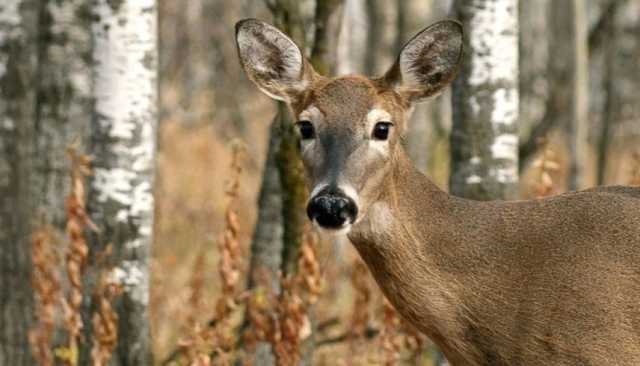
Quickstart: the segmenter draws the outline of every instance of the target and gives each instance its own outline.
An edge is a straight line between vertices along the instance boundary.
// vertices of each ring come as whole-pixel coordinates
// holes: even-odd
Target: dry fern
[[[56,307],[60,302],[62,296],[59,278],[56,272],[58,261],[52,246],[53,242],[52,228],[44,227],[37,230],[32,236],[31,256],[33,267],[31,282],[35,295],[35,303],[37,324],[29,332],[29,339],[34,357],[40,366],[49,366],[54,364],[53,354],[51,350],[52,336],[55,330],[55,315]]]

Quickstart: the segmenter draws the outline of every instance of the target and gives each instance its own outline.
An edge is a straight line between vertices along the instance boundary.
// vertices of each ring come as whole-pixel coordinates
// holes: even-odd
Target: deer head
[[[240,61],[249,78],[265,93],[275,99],[286,102],[299,132],[301,153],[311,193],[307,208],[308,217],[323,229],[334,231],[348,231],[351,226],[365,216],[368,208],[380,195],[383,182],[396,158],[412,105],[438,93],[454,78],[462,56],[462,26],[454,21],[441,21],[422,30],[405,45],[391,68],[380,79],[355,75],[332,78],[317,74],[298,46],[282,32],[270,25],[254,19],[246,19],[236,24],[236,39]]]

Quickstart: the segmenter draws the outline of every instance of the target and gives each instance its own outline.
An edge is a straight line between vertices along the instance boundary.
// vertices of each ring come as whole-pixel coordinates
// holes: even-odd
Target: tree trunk
[[[70,164],[66,154],[67,147],[75,143],[80,151],[84,151],[91,114],[90,66],[88,62],[91,53],[90,28],[88,8],[84,0],[42,0],[40,4],[39,29],[39,81],[36,105],[37,111],[36,122],[36,152],[34,184],[34,196],[37,201],[38,214],[45,216],[46,221],[53,224],[60,229],[64,228],[65,215],[64,202],[66,193],[69,192],[69,178]]]
[[[503,199],[515,199],[518,194],[518,36],[517,0],[482,1],[472,0],[458,0],[455,5],[457,14],[465,29],[464,43],[465,51],[461,72],[453,86],[453,124],[451,134],[451,165],[450,190],[455,195],[480,200]]]
[[[618,5],[624,2],[619,0],[610,6],[608,16],[603,15],[602,18],[610,18],[602,31],[601,39],[605,40],[604,67],[603,83],[605,95],[604,106],[601,119],[601,129],[598,141],[597,162],[597,185],[604,185],[606,182],[607,166],[607,158],[612,135],[611,131],[614,123],[618,118],[620,107],[617,83],[619,77],[616,65],[616,60],[618,57],[618,39],[619,35],[617,30],[618,26],[617,15]]]
[[[381,10],[377,0],[366,0],[367,30],[368,30],[365,63],[365,67],[364,74],[371,77],[376,76],[379,65],[378,59],[379,43],[381,40],[381,33],[382,23],[380,14]]]
[[[560,1],[551,10],[552,27],[554,27],[553,39],[556,43],[555,50],[565,49],[566,54],[555,54],[553,58],[559,62],[565,62],[564,69],[570,79],[566,85],[568,95],[565,100],[567,102],[566,121],[566,132],[569,151],[569,177],[567,189],[571,191],[584,187],[585,183],[585,163],[588,159],[587,138],[588,114],[588,64],[587,29],[588,25],[586,9],[584,0]]]
[[[279,294],[281,289],[278,275],[282,267],[283,237],[284,226],[282,212],[282,186],[279,173],[277,168],[275,154],[281,142],[280,130],[280,113],[278,113],[271,124],[267,158],[265,162],[258,204],[258,216],[251,245],[251,261],[249,271],[249,288],[264,287],[274,294]],[[267,342],[258,342],[253,360],[255,365],[261,366],[274,365],[275,361],[271,345]]]
[[[337,75],[357,74],[361,74],[365,72],[366,49],[367,35],[367,18],[365,10],[366,3],[365,0],[345,0],[344,10],[337,48]]]
[[[93,83],[95,99],[94,115],[91,126],[91,153],[94,157],[93,174],[88,202],[91,218],[100,230],[94,239],[91,258],[109,243],[113,244],[114,274],[123,286],[124,293],[115,305],[118,315],[118,344],[111,363],[119,365],[151,365],[152,361],[148,311],[149,289],[149,258],[153,229],[153,191],[157,124],[157,69],[156,2],[152,0],[137,1],[129,0],[114,1],[100,0],[92,4],[93,63]],[[97,268],[89,268],[88,285],[95,283]],[[85,328],[89,328],[89,314],[85,314]]]
[[[35,87],[37,76],[37,50],[38,2],[30,0],[3,0],[0,10],[0,292],[0,365],[25,366],[34,364],[27,337],[33,315],[33,300],[30,282],[31,270],[30,248],[31,227],[34,204],[31,177],[34,165],[33,142],[35,131]]]

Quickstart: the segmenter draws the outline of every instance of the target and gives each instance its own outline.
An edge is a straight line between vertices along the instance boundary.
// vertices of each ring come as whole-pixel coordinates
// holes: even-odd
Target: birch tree
[[[37,75],[37,46],[38,2],[31,0],[4,0],[0,5],[0,292],[0,365],[28,366],[34,364],[27,337],[27,333],[31,325],[33,310],[33,301],[30,283],[31,270],[30,249],[31,224],[34,205],[31,193],[30,180],[34,160],[32,139],[35,130],[34,115],[35,90],[34,85]]]
[[[516,198],[518,193],[518,26],[517,0],[458,0],[455,4],[455,10],[465,29],[464,44],[465,52],[461,71],[453,86],[453,122],[450,140],[451,146],[451,163],[450,190],[454,195],[481,200]]]
[[[88,202],[91,218],[100,230],[94,239],[94,246],[98,251],[109,243],[113,244],[114,277],[123,285],[124,293],[116,305],[118,316],[118,343],[112,362],[119,365],[151,365],[152,361],[148,317],[149,285],[149,256],[152,242],[154,201],[152,193],[154,177],[157,119],[157,31],[156,0],[123,0],[119,1],[99,0],[92,4],[93,70],[93,93],[95,97],[94,115],[91,126],[91,153],[94,157],[92,182]],[[90,273],[90,281],[95,281],[95,273]],[[85,317],[85,327],[89,326],[88,317]]]

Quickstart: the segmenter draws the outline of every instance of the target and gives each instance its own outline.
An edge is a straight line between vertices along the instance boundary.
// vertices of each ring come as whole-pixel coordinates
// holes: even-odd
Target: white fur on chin
[[[333,237],[336,236],[340,236],[347,235],[351,230],[352,225],[350,224],[345,225],[338,229],[331,229],[325,228],[321,226],[314,220],[313,222],[314,226],[321,235],[325,235]]]

